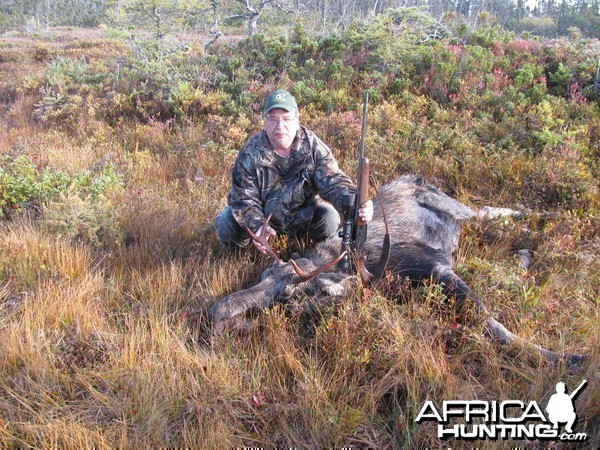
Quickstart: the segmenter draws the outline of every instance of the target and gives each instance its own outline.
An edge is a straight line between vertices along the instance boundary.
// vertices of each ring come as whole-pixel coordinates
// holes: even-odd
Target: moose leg
[[[444,288],[447,295],[455,297],[460,305],[464,304],[467,300],[471,300],[486,317],[485,328],[485,333],[492,338],[504,345],[513,345],[515,344],[533,348],[542,356],[551,361],[565,360],[567,365],[570,370],[579,370],[586,356],[577,354],[562,354],[562,355],[530,342],[516,335],[507,329],[504,325],[493,318],[490,313],[481,300],[463,280],[451,270],[446,269],[436,278],[444,284]]]
[[[255,309],[262,309],[272,305],[273,301],[272,296],[266,296],[265,292],[269,290],[271,284],[268,280],[262,282],[257,285],[242,291],[235,292],[219,302],[211,306],[208,310],[208,316],[216,330],[221,329],[226,325],[226,323],[239,316],[241,316]]]

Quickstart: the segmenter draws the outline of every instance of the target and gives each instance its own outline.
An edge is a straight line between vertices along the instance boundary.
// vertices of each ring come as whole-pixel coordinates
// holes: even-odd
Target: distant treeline
[[[144,26],[153,28],[159,35],[168,31],[189,29],[218,35],[224,27],[244,26],[250,35],[267,26],[278,25],[293,25],[301,21],[309,24],[322,35],[345,28],[357,20],[366,20],[391,8],[419,7],[441,22],[461,20],[468,26],[475,29],[481,22],[494,22],[507,31],[525,32],[544,37],[555,37],[568,35],[587,38],[600,38],[600,0],[540,0],[531,8],[526,0],[0,0],[0,27],[5,30],[25,27],[29,29],[56,26],[71,26],[94,27],[102,23],[131,27]]]

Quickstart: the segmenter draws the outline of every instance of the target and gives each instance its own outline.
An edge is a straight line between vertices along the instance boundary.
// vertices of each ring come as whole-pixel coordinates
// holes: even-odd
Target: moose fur
[[[511,332],[493,318],[481,300],[473,291],[452,269],[458,247],[461,224],[476,215],[472,209],[448,196],[428,183],[420,176],[406,175],[382,187],[379,199],[374,202],[374,220],[369,223],[366,245],[366,266],[370,271],[374,270],[381,254],[385,231],[381,203],[385,208],[392,244],[387,270],[394,274],[416,281],[427,279],[432,279],[441,284],[446,295],[455,298],[459,305],[471,300],[485,317],[485,329],[487,334],[503,344],[517,343],[530,345],[547,358],[557,360],[564,357],[569,365],[579,365],[584,357],[580,355],[560,355],[534,344],[528,343]],[[264,270],[258,283],[245,290],[235,292],[211,307],[208,312],[214,326],[219,328],[229,320],[253,309],[261,309],[286,300],[298,292],[316,296],[344,296],[353,284],[347,282],[351,276],[334,266],[304,282],[290,264],[276,260],[271,266]],[[317,244],[308,250],[303,258],[296,260],[297,265],[306,271],[311,271],[328,263],[339,255],[341,246],[340,238],[335,237]]]

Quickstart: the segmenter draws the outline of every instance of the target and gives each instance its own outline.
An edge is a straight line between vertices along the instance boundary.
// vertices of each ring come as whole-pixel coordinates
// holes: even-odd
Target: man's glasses
[[[285,126],[287,126],[291,124],[295,119],[296,121],[296,116],[287,116],[277,117],[269,116],[265,116],[265,120],[268,124],[272,126],[276,126],[279,122],[280,123]]]

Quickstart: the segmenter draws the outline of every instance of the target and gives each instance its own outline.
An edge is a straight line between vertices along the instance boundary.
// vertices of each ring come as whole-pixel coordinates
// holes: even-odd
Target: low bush
[[[42,209],[51,201],[55,201],[61,194],[76,193],[89,198],[93,201],[97,200],[111,191],[121,188],[122,178],[111,165],[107,165],[98,172],[84,171],[73,175],[63,171],[39,167],[24,154],[15,158],[4,155],[0,161],[0,217],[5,219],[22,212],[28,208]]]

